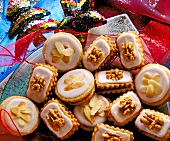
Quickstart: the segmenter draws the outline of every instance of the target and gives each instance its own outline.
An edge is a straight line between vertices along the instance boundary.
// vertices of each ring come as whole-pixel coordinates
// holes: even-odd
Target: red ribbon
[[[2,109],[0,111],[0,141],[12,141],[10,140],[15,141],[23,141],[23,140],[19,131],[15,125],[13,121],[7,111],[6,111]],[[7,122],[12,122],[10,123],[14,125],[13,126],[16,130],[18,132],[15,132],[15,136],[10,133],[10,130],[8,126],[7,128],[7,126],[4,122],[4,117],[7,117],[5,116],[9,117],[10,121]]]

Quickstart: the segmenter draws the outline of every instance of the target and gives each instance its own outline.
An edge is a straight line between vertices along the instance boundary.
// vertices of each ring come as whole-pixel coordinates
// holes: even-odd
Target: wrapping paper
[[[110,5],[115,6],[122,8],[124,8],[138,14],[144,15],[152,18],[165,23],[170,24],[170,9],[168,5],[170,5],[170,1],[168,0],[106,0]]]
[[[21,136],[21,135],[18,130],[11,118],[9,119],[12,120],[8,122],[11,122],[14,126],[14,128],[18,131],[18,135],[17,136],[11,135],[7,127],[5,126],[4,125],[1,117],[0,119],[0,141],[11,141],[9,140],[16,141],[23,141],[22,137]],[[0,110],[0,117],[5,116],[9,116],[10,118],[10,116],[7,111],[4,110]]]
[[[169,40],[170,34],[170,27],[164,25],[157,22],[151,21],[139,34],[141,38],[142,38],[150,52],[152,57],[154,58],[154,61],[163,65],[169,60],[170,56],[170,50],[169,52],[170,46],[169,47],[170,42],[170,38]],[[17,41],[9,46],[5,48],[1,47],[0,54],[0,60],[2,60],[2,62],[0,65],[0,67],[14,65],[23,61],[26,60],[26,57],[38,48],[46,39],[43,34],[48,33],[59,32],[59,30],[54,31],[44,30],[39,30],[28,35]],[[73,34],[77,36],[81,35],[79,39],[82,41],[83,39],[86,40],[86,37],[88,33],[82,32],[77,32],[64,30],[64,32],[68,32]],[[29,49],[30,44],[35,44],[34,48]],[[44,37],[45,38],[41,38],[37,39],[40,35]],[[83,37],[84,34],[84,39]]]

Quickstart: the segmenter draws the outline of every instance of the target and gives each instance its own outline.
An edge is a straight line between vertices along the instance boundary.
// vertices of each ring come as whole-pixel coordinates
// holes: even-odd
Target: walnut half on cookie
[[[75,117],[72,113],[73,112],[69,111],[67,107],[57,100],[53,99],[52,99],[48,101],[41,110],[40,115],[40,116],[46,125],[49,130],[58,138],[63,139],[61,140],[69,138],[75,131],[77,131],[80,124],[79,123]]]
[[[114,94],[125,93],[125,92],[134,90],[133,78],[131,73],[129,71],[121,70],[117,68],[114,69],[101,71],[96,72],[95,75],[95,81],[96,89],[96,93],[101,94]]]
[[[105,112],[108,118],[108,120],[113,122],[115,124],[113,125],[123,126],[132,120],[139,114],[142,109],[142,106],[140,101],[136,94],[132,91],[128,91],[130,92],[125,93],[121,96],[119,97],[115,100],[106,108]]]
[[[143,109],[139,115],[136,119],[135,121],[135,125],[139,130],[141,132],[145,135],[156,140],[163,141],[169,141],[170,136],[169,131],[170,133],[170,116],[163,114],[165,113],[160,113],[160,112],[148,109]]]
[[[27,97],[35,102],[40,103],[42,103],[46,101],[54,88],[56,84],[58,73],[58,69],[57,69],[53,66],[52,66],[45,64],[34,64],[32,68],[32,73],[31,71],[30,75],[27,88],[26,95]]]
[[[82,61],[84,68],[92,72],[96,70],[101,70],[99,69],[104,68],[105,65],[115,57],[118,52],[118,51],[117,47],[115,43],[110,37],[105,36],[101,36],[96,38],[87,50],[84,55]]]
[[[126,130],[122,128],[111,126],[110,125],[101,123],[102,124],[97,124],[92,134],[92,140],[90,141],[100,141],[98,140],[103,141],[133,141],[134,139],[133,133],[128,130]]]
[[[143,65],[144,67],[144,58],[142,45],[141,40],[136,32],[132,32],[128,31],[130,32],[124,32],[117,35],[116,40],[117,45],[119,49],[119,54],[121,63],[125,69],[129,70],[141,68]]]

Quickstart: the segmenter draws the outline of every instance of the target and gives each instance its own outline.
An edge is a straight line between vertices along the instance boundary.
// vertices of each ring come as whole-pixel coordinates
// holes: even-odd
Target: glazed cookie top
[[[43,49],[43,56],[45,60],[48,63],[54,66],[60,71],[67,71],[75,68],[79,63],[81,59],[82,55],[82,46],[80,42],[74,35],[68,33],[64,33],[60,32],[62,33],[57,33],[49,37],[45,43]]]
[[[91,45],[85,53],[85,54],[82,60],[84,66],[87,70],[92,71],[96,70],[103,62],[110,53],[110,46],[107,41],[107,38],[103,36],[99,37],[91,44]]]
[[[94,87],[94,78],[92,74],[92,73],[87,70],[83,69],[74,69],[76,70],[72,70],[64,74],[58,81],[56,86],[56,90],[59,95],[65,98],[69,98],[74,99],[72,98],[78,97],[85,93],[89,94]]]
[[[74,110],[73,110],[76,117],[80,123],[86,126],[90,127],[94,127],[99,123],[104,123],[106,120],[107,119],[104,111],[107,106],[109,106],[109,101],[104,97],[100,95],[96,95],[96,93],[90,100],[90,101],[81,105],[78,105],[74,107]]]
[[[129,32],[125,33],[123,33],[118,36],[117,39],[117,44],[119,49],[121,62],[122,63],[124,67],[129,69],[140,65],[142,62],[142,58],[140,52],[141,50],[139,45],[142,45],[138,43],[140,39],[136,37],[137,35],[133,33]]]
[[[170,119],[165,116],[161,115],[162,114],[157,114],[157,112],[147,109],[143,109],[139,116],[137,118],[135,122],[135,125],[141,130],[149,133],[161,138],[162,137],[164,137],[167,133],[170,127]]]
[[[20,98],[21,97],[15,97],[15,95],[13,99],[12,97],[11,100],[6,103],[6,105],[4,109],[10,114],[13,121],[22,135],[24,134],[28,134],[30,132],[35,128],[39,121],[39,113],[38,109],[33,103],[33,102],[28,99],[24,97]],[[5,115],[5,118],[4,116],[7,126],[14,131],[16,131],[16,129],[13,124],[9,118],[9,116]]]
[[[133,116],[135,114],[140,111],[141,107],[141,103],[139,99],[136,94],[132,91],[130,91],[128,92],[122,96],[120,97],[119,101],[118,101],[111,106],[110,110],[112,115],[115,119],[117,122],[121,123],[125,121],[129,118]],[[128,107],[130,108],[126,109],[128,108],[124,108],[128,105],[126,104],[130,105]]]
[[[46,97],[46,93],[50,84],[50,82],[53,77],[53,72],[52,72],[47,68],[40,66],[36,66],[38,67],[35,67],[31,76],[30,79],[27,91],[27,97],[38,103],[40,103],[44,101]],[[39,85],[39,90],[38,88]]]
[[[141,69],[141,71],[136,75],[135,80],[135,87],[138,95],[141,99],[149,104],[150,103],[156,102],[162,99],[167,93],[170,87],[170,85],[169,87],[170,82],[169,78],[166,72],[160,65],[156,64],[151,64],[153,65],[147,65]]]
[[[72,128],[73,126],[73,124],[70,118],[65,115],[60,108],[57,103],[53,102],[50,103],[46,106],[42,110],[40,115],[43,120],[49,129],[50,130],[56,135],[60,138],[64,137]],[[52,119],[54,120],[51,120]]]
[[[115,135],[123,140],[120,141],[130,141],[131,139],[130,140],[130,135],[128,133],[124,132],[123,132],[120,130],[116,130],[109,128],[108,128],[104,126],[100,125],[98,126],[98,130],[95,135],[94,140],[95,141],[104,141],[104,135],[103,137],[104,133],[112,133],[117,134]]]
[[[133,80],[132,81],[132,76],[130,72],[128,71],[121,70],[117,69],[111,69],[113,70],[101,71],[97,72],[96,76],[98,81],[98,83],[102,84],[109,83],[109,84],[122,83],[132,82]]]

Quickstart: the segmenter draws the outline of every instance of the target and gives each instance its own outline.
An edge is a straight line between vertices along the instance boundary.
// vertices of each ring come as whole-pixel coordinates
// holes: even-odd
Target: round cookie
[[[105,115],[105,110],[108,105],[109,107],[110,101],[108,99],[101,95],[99,95],[95,94],[89,101],[84,103],[80,105],[76,105],[73,110],[75,116],[78,120],[80,124],[80,127],[85,130],[90,131],[94,129],[94,128],[97,124],[106,122],[107,118],[106,113]]]
[[[61,32],[54,34],[47,39],[43,47],[43,57],[46,62],[51,65],[56,67],[60,72],[64,72],[73,69],[78,66],[78,65],[81,60],[82,56],[82,46],[79,40],[73,35],[69,33],[66,33]]]
[[[135,77],[135,86],[136,92],[140,98],[142,102],[148,105],[155,106],[157,106],[166,102],[169,100],[170,90],[170,70],[163,66],[158,64],[149,64],[145,66],[137,73],[137,74]]]
[[[66,73],[57,81],[57,86],[56,84],[55,91],[56,95],[63,101],[67,102],[67,103],[75,105],[80,104],[88,100],[93,96],[95,87],[94,84],[94,78],[92,74],[92,73],[87,70],[83,69],[74,69],[76,70],[72,70]]]
[[[3,109],[7,111],[11,117],[14,123],[14,124],[12,122],[9,118],[11,118],[6,114],[1,114],[1,118],[5,127],[9,130],[11,134],[16,135],[18,135],[17,129],[15,128],[17,127],[20,133],[22,136],[25,135],[32,133],[38,126],[39,124],[39,111],[35,104],[32,101],[25,97],[19,96],[11,96],[2,102],[1,107]],[[16,127],[14,127],[14,125],[15,123]]]

